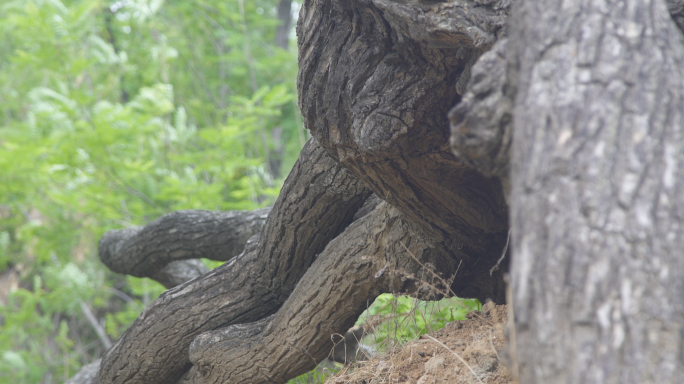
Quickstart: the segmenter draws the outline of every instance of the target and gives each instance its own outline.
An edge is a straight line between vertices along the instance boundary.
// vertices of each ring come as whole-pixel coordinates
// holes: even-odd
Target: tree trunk
[[[161,282],[166,288],[172,288],[209,271],[199,261],[191,259],[204,258],[222,261],[226,261],[238,255],[243,251],[248,240],[261,232],[270,208],[253,211],[218,212],[193,210],[178,211],[165,215],[143,227],[132,228],[110,231],[104,234],[99,243],[99,255],[103,263],[112,271],[139,277],[149,277]]]
[[[521,381],[525,383],[681,383],[684,379],[684,257],[684,79],[684,35],[676,28],[663,1],[578,2],[521,0],[511,22],[509,42],[509,87],[516,89],[513,122],[511,214],[513,255],[512,280]]]
[[[102,383],[169,383],[179,379],[183,382],[283,382],[312,368],[329,354],[334,345],[329,338],[331,334],[344,332],[379,293],[389,291],[428,294],[421,282],[447,290],[443,279],[430,274],[421,264],[428,264],[452,279],[458,268],[458,258],[440,243],[434,241],[397,210],[385,204],[370,203],[366,209],[357,209],[370,193],[352,175],[338,167],[314,141],[305,148],[278,201],[271,212],[258,242],[252,240],[241,255],[222,267],[166,292],[147,309],[103,357],[99,378]],[[168,249],[180,249],[172,242],[195,233],[181,226],[193,218],[213,229],[217,225],[204,212],[186,211],[153,222],[143,229],[115,232],[103,238],[101,249],[104,257],[121,258],[119,252],[144,254],[162,265],[161,259],[177,261],[178,255]],[[147,234],[154,234],[156,246],[132,247],[126,244],[137,244]],[[225,250],[210,253],[220,255],[231,252],[230,241],[217,242]],[[211,243],[213,231],[207,231],[208,237],[197,245]],[[345,229],[339,226],[356,219],[355,224]],[[289,340],[288,348],[282,349],[282,340]],[[185,252],[185,257],[196,257],[197,253]],[[139,256],[129,255],[132,261]],[[315,264],[304,274],[315,259]],[[217,217],[234,217],[228,214]]]
[[[489,271],[499,258],[507,236],[507,208],[499,180],[482,175],[451,154],[447,145],[449,134],[447,112],[460,99],[455,89],[467,66],[483,51],[489,48],[504,30],[508,1],[498,1],[488,6],[478,6],[473,2],[435,4],[399,3],[386,0],[344,1],[312,0],[303,3],[298,22],[299,66],[299,98],[305,125],[334,159],[361,179],[381,198],[398,209],[431,237],[453,253],[463,263],[455,291],[459,295],[503,302],[503,287],[501,275],[490,276]]]

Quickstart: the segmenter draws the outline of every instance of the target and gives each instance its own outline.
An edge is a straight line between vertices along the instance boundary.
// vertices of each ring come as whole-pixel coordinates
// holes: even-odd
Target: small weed
[[[465,319],[468,312],[482,309],[481,303],[476,299],[447,298],[437,301],[424,301],[406,296],[396,297],[390,294],[382,294],[375,301],[359,318],[356,325],[362,325],[370,333],[364,341],[380,352],[384,352],[395,346],[400,346],[427,333],[443,328],[449,322]]]

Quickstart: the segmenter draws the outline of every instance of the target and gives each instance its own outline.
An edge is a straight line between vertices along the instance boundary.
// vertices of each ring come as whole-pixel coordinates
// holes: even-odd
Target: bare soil
[[[467,384],[473,383],[504,384],[513,383],[505,362],[507,358],[505,332],[507,317],[507,306],[487,304],[482,312],[474,312],[468,315],[468,319],[450,323],[444,328],[413,341],[393,351],[342,370],[339,374],[329,377],[325,384],[376,384],[384,383],[437,384],[444,383]]]

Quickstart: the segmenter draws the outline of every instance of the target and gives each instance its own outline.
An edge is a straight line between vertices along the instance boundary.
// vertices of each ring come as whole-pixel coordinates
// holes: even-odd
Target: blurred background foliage
[[[296,106],[295,83],[297,67],[295,43],[277,42],[278,0],[120,0],[0,0],[0,383],[62,383],[100,355],[164,288],[152,280],[122,276],[110,272],[98,261],[97,241],[106,230],[141,225],[164,214],[180,209],[243,210],[271,205],[307,137]],[[297,3],[293,3],[291,16],[296,16]],[[295,37],[291,27],[285,37]]]

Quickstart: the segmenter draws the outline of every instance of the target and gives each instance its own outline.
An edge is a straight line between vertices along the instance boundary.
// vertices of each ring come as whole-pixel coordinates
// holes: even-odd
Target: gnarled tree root
[[[193,210],[178,211],[163,216],[142,227],[130,228],[110,231],[104,234],[99,243],[99,255],[103,263],[112,271],[133,276],[154,278],[169,288],[207,272],[200,263],[188,261],[189,259],[204,258],[222,261],[226,261],[242,252],[249,238],[260,233],[271,208],[265,208],[253,211],[236,211],[224,212]]]
[[[329,336],[350,327],[362,312],[380,293],[405,290],[409,284],[408,275],[414,276],[424,271],[401,246],[407,243],[416,257],[430,264],[449,259],[449,252],[433,242],[416,237],[416,228],[403,218],[399,211],[385,203],[381,203],[374,211],[351,225],[338,237],[331,241],[302,278],[294,291],[276,314],[252,323],[236,325],[205,333],[195,338],[190,348],[190,360],[194,365],[187,379],[194,383],[282,383],[312,369],[329,355],[334,346]],[[435,264],[443,270],[455,272],[456,265]]]
[[[101,383],[172,383],[189,370],[188,347],[197,335],[226,325],[256,321],[274,313],[285,301],[318,253],[352,221],[354,214],[371,193],[358,179],[338,166],[313,140],[304,149],[269,216],[258,243],[249,244],[242,254],[220,267],[201,277],[169,290],[149,306],[103,357],[100,372]]]

